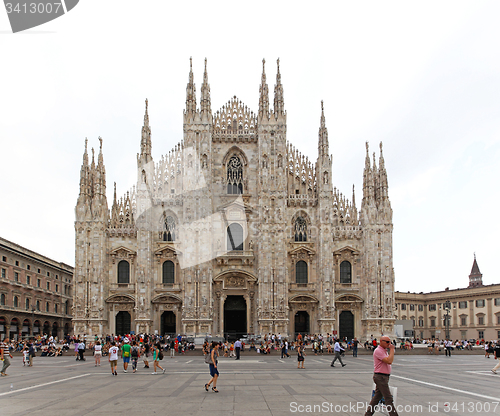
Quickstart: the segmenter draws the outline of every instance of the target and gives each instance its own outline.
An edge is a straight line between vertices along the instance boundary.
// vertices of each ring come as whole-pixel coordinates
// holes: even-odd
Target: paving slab
[[[371,395],[373,364],[370,355],[344,357],[346,367],[330,367],[330,357],[306,357],[306,369],[297,369],[295,359],[282,360],[277,356],[247,356],[238,361],[221,357],[219,364],[220,377],[217,383],[220,393],[206,392],[203,386],[211,379],[202,356],[192,354],[161,362],[167,374],[151,375],[151,369],[139,368],[137,373],[123,373],[120,362],[118,376],[112,376],[106,361],[101,367],[95,367],[92,361],[76,362],[69,357],[37,357],[34,367],[22,367],[21,357],[15,357],[9,370],[9,376],[0,378],[0,416],[13,416],[58,414],[85,415],[106,415],[123,413],[124,409],[129,413],[193,416],[204,415],[278,416],[300,414],[362,415]],[[500,376],[490,373],[495,361],[479,355],[456,355],[450,358],[430,355],[398,355],[397,351],[390,384],[398,389],[397,401],[401,415],[500,415]]]

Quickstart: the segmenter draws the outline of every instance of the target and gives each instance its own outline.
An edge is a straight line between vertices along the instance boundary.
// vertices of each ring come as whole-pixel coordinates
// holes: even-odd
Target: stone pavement
[[[5,416],[70,414],[74,416],[85,415],[107,415],[119,413],[159,414],[177,416],[201,415],[274,416],[301,414],[364,415],[363,407],[369,399],[372,386],[372,358],[366,354],[357,358],[347,355],[344,360],[346,367],[329,367],[333,356],[308,354],[305,363],[306,369],[297,369],[296,356],[282,360],[276,355],[267,356],[245,353],[240,361],[222,357],[218,366],[221,376],[218,383],[219,393],[205,392],[203,385],[210,379],[208,368],[200,354],[171,358],[167,355],[161,363],[166,369],[166,375],[153,375],[140,364],[138,373],[124,373],[120,360],[118,376],[111,376],[107,356],[103,358],[101,367],[95,367],[91,356],[84,363],[76,362],[73,357],[35,357],[34,368],[23,367],[21,357],[14,357],[8,376],[0,378],[0,415]],[[500,415],[500,376],[490,372],[496,361],[477,355],[451,356],[400,355],[396,357],[390,384],[398,389],[397,403],[401,408],[400,415]]]

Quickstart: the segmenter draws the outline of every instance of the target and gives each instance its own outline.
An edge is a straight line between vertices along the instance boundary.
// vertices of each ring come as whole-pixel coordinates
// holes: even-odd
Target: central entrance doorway
[[[129,312],[125,311],[120,311],[116,316],[115,321],[116,335],[122,335],[129,334],[131,329],[131,316]]]
[[[308,312],[304,311],[298,311],[295,315],[294,330],[295,328],[295,339],[299,333],[303,336],[307,334],[309,334],[310,330],[309,323],[309,316]]]
[[[164,311],[161,317],[161,334],[164,335],[176,336],[176,317],[174,312],[170,311]]]
[[[246,302],[243,296],[229,295],[226,299],[224,305],[224,337],[230,341],[233,341],[240,338],[247,333],[247,309]]]
[[[340,313],[339,320],[339,337],[342,339],[347,338],[348,342],[354,338],[354,314],[350,311],[344,311]]]

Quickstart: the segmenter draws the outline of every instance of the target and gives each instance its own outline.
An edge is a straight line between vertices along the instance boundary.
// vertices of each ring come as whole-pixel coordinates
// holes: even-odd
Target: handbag
[[[205,363],[208,364],[213,364],[213,362],[211,358],[211,354],[209,353],[205,355]]]

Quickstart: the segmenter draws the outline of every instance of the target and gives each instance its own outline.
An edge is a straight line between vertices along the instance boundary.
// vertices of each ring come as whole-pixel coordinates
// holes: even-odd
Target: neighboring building
[[[29,336],[46,334],[61,337],[66,334],[72,333],[71,321],[72,317],[73,277],[73,268],[63,263],[57,262],[2,238],[0,238],[0,340],[7,336],[11,339],[18,340]]]
[[[253,113],[235,96],[219,111],[212,113],[206,62],[199,108],[197,104],[192,69],[189,74],[184,115],[184,138],[171,152],[153,164],[147,99],[137,164],[137,185],[120,200],[115,195],[109,211],[106,195],[106,179],[101,140],[99,154],[89,162],[86,143],[81,170],[80,191],[76,207],[75,288],[74,332],[93,334],[143,332],[226,335],[278,333],[291,336],[297,333],[336,333],[349,338],[393,333],[394,320],[394,277],[392,251],[392,211],[388,195],[388,182],[381,144],[377,168],[374,152],[372,163],[367,144],[363,181],[363,197],[359,214],[353,196],[351,202],[333,186],[328,136],[322,102],[318,142],[318,158],[313,164],[287,140],[287,121],[279,64],[274,92],[274,109],[270,109],[269,95],[264,66],[260,85],[258,113]]]
[[[422,339],[432,338],[445,339],[448,328],[450,339],[478,339],[495,340],[500,339],[500,284],[484,286],[475,256],[469,280],[470,284],[468,288],[450,290],[446,289],[440,292],[422,293],[395,293],[396,309],[396,319],[413,321],[414,337]],[[448,314],[449,324],[447,329],[446,324],[447,314],[446,307],[446,301],[450,301]]]

